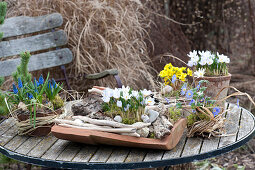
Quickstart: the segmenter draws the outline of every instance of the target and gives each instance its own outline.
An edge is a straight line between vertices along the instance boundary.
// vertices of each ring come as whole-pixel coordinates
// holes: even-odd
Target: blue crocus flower
[[[190,90],[188,90],[186,94],[186,96],[189,100],[190,99],[193,97],[193,92]]]
[[[193,103],[195,103],[195,100],[193,99],[189,102],[189,106],[190,105]]]
[[[35,79],[37,78],[34,78],[34,86],[37,87],[39,86],[39,82]]]
[[[238,109],[240,107],[239,104],[239,99],[237,99],[237,103]]]
[[[181,95],[185,95],[187,90],[187,84],[186,83],[182,86],[181,91]]]
[[[52,88],[51,82],[49,80],[48,82],[48,88],[50,89],[51,93],[53,93]]]
[[[196,88],[197,90],[197,92],[200,88],[201,84],[200,81]]]
[[[56,82],[52,77],[52,82],[53,88],[56,88],[57,86]]]
[[[220,112],[220,108],[218,107],[214,107],[213,109],[213,113],[214,117],[218,115]]]
[[[42,73],[41,76],[40,75],[38,82],[39,80],[39,85],[41,85],[45,82],[44,81]]]
[[[22,88],[23,86],[22,82],[20,78],[18,78],[18,88]]]
[[[38,93],[40,92],[36,89],[35,88],[34,92]]]
[[[175,74],[172,76],[172,83],[176,83],[175,82],[177,78]]]
[[[30,93],[27,93],[29,99],[32,99],[33,97],[34,96]]]
[[[203,103],[205,99],[203,98],[198,101],[201,103]]]
[[[13,86],[13,90],[14,94],[17,94],[18,92],[18,90],[16,86],[15,85],[14,83]]]
[[[165,98],[166,101],[169,105],[170,102],[168,98]]]

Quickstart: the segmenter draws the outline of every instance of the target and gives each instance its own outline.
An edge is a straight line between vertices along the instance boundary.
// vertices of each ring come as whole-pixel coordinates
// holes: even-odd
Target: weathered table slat
[[[183,152],[181,156],[183,157],[185,156],[189,156],[199,154],[199,153],[203,139],[199,137],[198,138],[194,137],[195,138],[188,138],[185,145]]]
[[[41,142],[41,139],[42,141],[44,137],[31,137],[28,139],[21,145],[15,150],[15,152],[20,153],[25,155],[29,153],[36,145]]]
[[[34,55],[31,56],[30,61],[28,64],[28,70],[31,71],[43,69],[58,66],[69,63],[71,62],[73,58],[72,53],[68,48],[64,48],[62,49],[56,50],[43,53]],[[17,59],[12,59],[0,62],[0,76],[8,76],[12,74],[16,69],[16,68],[20,63],[21,58],[15,58]]]
[[[111,155],[107,161],[107,163],[113,163],[120,162],[124,162],[127,157],[129,153],[129,149],[127,148],[121,148],[117,149],[114,149]]]
[[[227,112],[226,116],[227,122],[226,120],[225,126],[227,134],[232,134],[234,135],[223,137],[225,138],[221,138],[219,144],[219,148],[234,142],[236,141],[236,136],[238,132],[239,127],[239,123],[241,111],[241,108],[240,108],[233,104],[229,104],[229,109],[231,110]]]
[[[80,147],[82,148],[74,158],[72,161],[75,162],[88,162],[90,159],[94,154],[98,148],[97,146],[87,145],[83,146]]]
[[[101,146],[92,157],[90,161],[88,162],[106,162],[111,154],[113,150],[113,147],[111,146]]]
[[[56,160],[67,161],[72,161],[72,160],[80,150],[81,148],[80,144],[71,142],[69,142],[67,146],[58,157]]]
[[[0,152],[2,147],[13,151],[12,155],[16,153],[30,156],[43,159],[42,163],[48,160],[53,161],[49,164],[54,163],[54,167],[68,168],[61,165],[69,164],[69,169],[71,163],[75,169],[77,165],[83,165],[78,167],[84,169],[93,167],[98,168],[116,169],[117,167],[124,168],[140,168],[161,166],[160,162],[166,161],[168,165],[175,164],[179,159],[183,164],[183,157],[189,157],[188,161],[202,159],[197,155],[201,154],[205,155],[208,154],[206,158],[218,155],[223,146],[229,148],[228,150],[225,149],[221,152],[224,153],[238,147],[237,145],[233,148],[230,144],[244,140],[246,138],[251,139],[251,132],[254,134],[255,119],[249,111],[239,108],[234,105],[230,105],[230,111],[227,115],[226,130],[227,134],[235,133],[235,135],[226,137],[206,139],[207,138],[186,138],[186,130],[180,141],[174,149],[167,151],[120,147],[103,145],[97,146],[75,143],[58,139],[52,136],[42,137],[33,137],[17,136],[17,131],[13,122],[8,119],[0,124]],[[171,159],[175,159],[175,161],[171,161]],[[166,164],[162,164],[164,167]],[[240,142],[241,147],[242,142]]]
[[[49,148],[50,149],[46,151],[46,153],[40,158],[52,160],[56,160],[57,158],[62,152],[70,142],[68,141],[59,139],[59,140],[56,141],[53,146]]]
[[[20,136],[18,135],[16,136],[10,141],[5,145],[6,148],[10,150],[15,150],[17,148],[27,140],[29,138],[26,136]]]
[[[42,141],[35,146],[28,154],[28,156],[39,157],[41,157],[52,145],[56,142],[57,138],[54,138],[56,137],[50,135],[50,136],[45,137]]]
[[[13,37],[16,36],[32,33],[50,29],[61,26],[63,22],[63,19],[61,15],[57,13],[54,13],[49,15],[36,17],[21,16],[9,18],[6,19],[3,25],[0,25],[0,29],[3,33],[4,32],[3,38]]]
[[[165,151],[164,155],[163,156],[162,160],[174,158],[180,157],[186,141],[186,138],[187,130],[185,130],[184,133],[176,147],[169,151]]]
[[[11,126],[5,133],[1,135],[0,141],[0,145],[4,146],[4,145],[10,141],[10,140],[16,136],[18,131],[17,130],[16,126]]]
[[[149,150],[146,155],[144,159],[144,161],[150,161],[157,160],[161,160],[164,154],[164,151],[160,150]]]
[[[253,121],[251,116],[249,115],[247,110],[242,109],[242,113],[241,117],[240,128],[238,134],[237,140],[241,139],[242,138],[248,134],[254,127],[254,121]]]
[[[125,161],[126,162],[139,162],[143,161],[145,156],[147,152],[146,153],[146,149],[132,149],[129,154]]]
[[[2,122],[1,121],[0,128],[0,135],[4,134],[5,132],[13,126],[14,126],[15,122],[13,118],[8,118],[10,119],[7,119]]]
[[[17,55],[21,53],[22,51],[27,50],[31,52],[33,52],[47,49],[65,45],[67,42],[67,37],[64,31],[62,30],[58,30],[60,31],[46,33],[33,36],[24,38],[7,41],[4,41],[0,42],[0,58]]]

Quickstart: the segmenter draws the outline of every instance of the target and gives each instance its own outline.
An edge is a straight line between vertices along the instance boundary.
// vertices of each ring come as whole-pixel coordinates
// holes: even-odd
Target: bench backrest
[[[62,25],[63,21],[62,14],[54,13],[52,14],[43,16],[35,17],[20,16],[6,19],[4,24],[0,26],[0,31],[4,33],[3,38],[10,38],[15,37],[17,38],[7,41],[0,41],[0,59],[6,57],[14,56],[19,54],[24,51],[36,52],[36,54],[31,56],[30,61],[28,65],[28,70],[33,71],[63,65],[72,62],[73,56],[71,51],[67,48],[59,48],[67,44],[67,36],[65,32],[61,30],[54,31],[54,29]],[[8,76],[12,74],[20,63],[20,57],[15,59],[9,59],[4,61],[0,61],[0,76]],[[28,36],[24,38],[16,37],[23,35],[39,32],[44,31],[44,32],[37,35]],[[41,54],[40,51],[45,51]]]

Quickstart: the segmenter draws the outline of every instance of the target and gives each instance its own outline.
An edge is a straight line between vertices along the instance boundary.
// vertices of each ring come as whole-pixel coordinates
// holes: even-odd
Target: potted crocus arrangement
[[[119,122],[123,122],[125,124],[132,124],[143,120],[145,122],[149,120],[152,116],[149,118],[147,115],[144,115],[144,110],[145,106],[153,106],[155,103],[155,99],[149,95],[153,93],[149,90],[145,90],[147,89],[137,91],[130,88],[129,86],[125,87],[124,86],[121,88],[117,88],[113,89],[107,88],[103,91],[102,96],[102,100],[104,101],[103,106],[103,110],[107,115],[111,117],[115,120]],[[153,116],[156,120],[158,114]],[[155,120],[151,120],[152,123]]]
[[[226,56],[217,52],[205,51],[194,51],[191,51],[188,55],[190,58],[187,65],[193,68],[194,72],[194,79],[196,86],[200,80],[205,80],[209,81],[206,92],[205,92],[208,96],[215,97],[222,88],[229,86],[229,83],[231,78],[231,74],[228,73],[228,65],[230,61],[229,57]],[[221,99],[227,96],[227,88],[220,93],[218,97]]]
[[[185,96],[185,102],[179,103],[178,107],[185,111],[188,122],[188,127],[189,129],[187,135],[189,137],[193,137],[194,135],[211,136],[218,136],[222,134],[223,132],[224,122],[224,118],[223,114],[225,111],[223,107],[218,104],[217,100],[213,100],[210,96],[207,96],[204,92],[206,91],[207,87],[202,85],[205,85],[209,83],[207,80],[200,80],[197,86],[188,88],[186,84],[183,85],[181,89],[181,95]]]
[[[13,83],[13,87],[12,92],[9,93],[9,97],[7,101],[11,111],[11,115],[15,117],[18,122],[19,134],[26,134],[40,136],[46,135],[50,132],[50,128],[53,124],[53,120],[56,116],[54,115],[61,113],[61,110],[58,110],[65,104],[58,94],[62,88],[54,79],[49,79],[49,72],[45,81],[42,75],[41,75],[38,80],[35,77],[32,81],[32,75],[27,71],[27,65],[29,61],[30,56],[29,52],[25,52],[21,54],[21,64],[17,68],[17,72],[13,73],[13,77],[16,83]]]

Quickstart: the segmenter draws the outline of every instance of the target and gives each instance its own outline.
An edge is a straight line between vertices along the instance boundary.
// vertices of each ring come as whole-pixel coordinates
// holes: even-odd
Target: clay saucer
[[[105,144],[119,146],[135,147],[144,148],[158,149],[169,150],[173,148],[177,145],[179,141],[182,136],[187,124],[187,120],[184,118],[176,122],[173,127],[171,131],[171,134],[164,138],[160,140],[161,139],[157,139],[145,138],[141,137],[139,138],[130,136],[120,135],[112,133],[96,131],[92,130],[87,130],[75,128],[64,127],[56,125],[53,126],[51,130],[52,134],[57,138],[71,141],[76,142],[95,145],[100,144]]]

